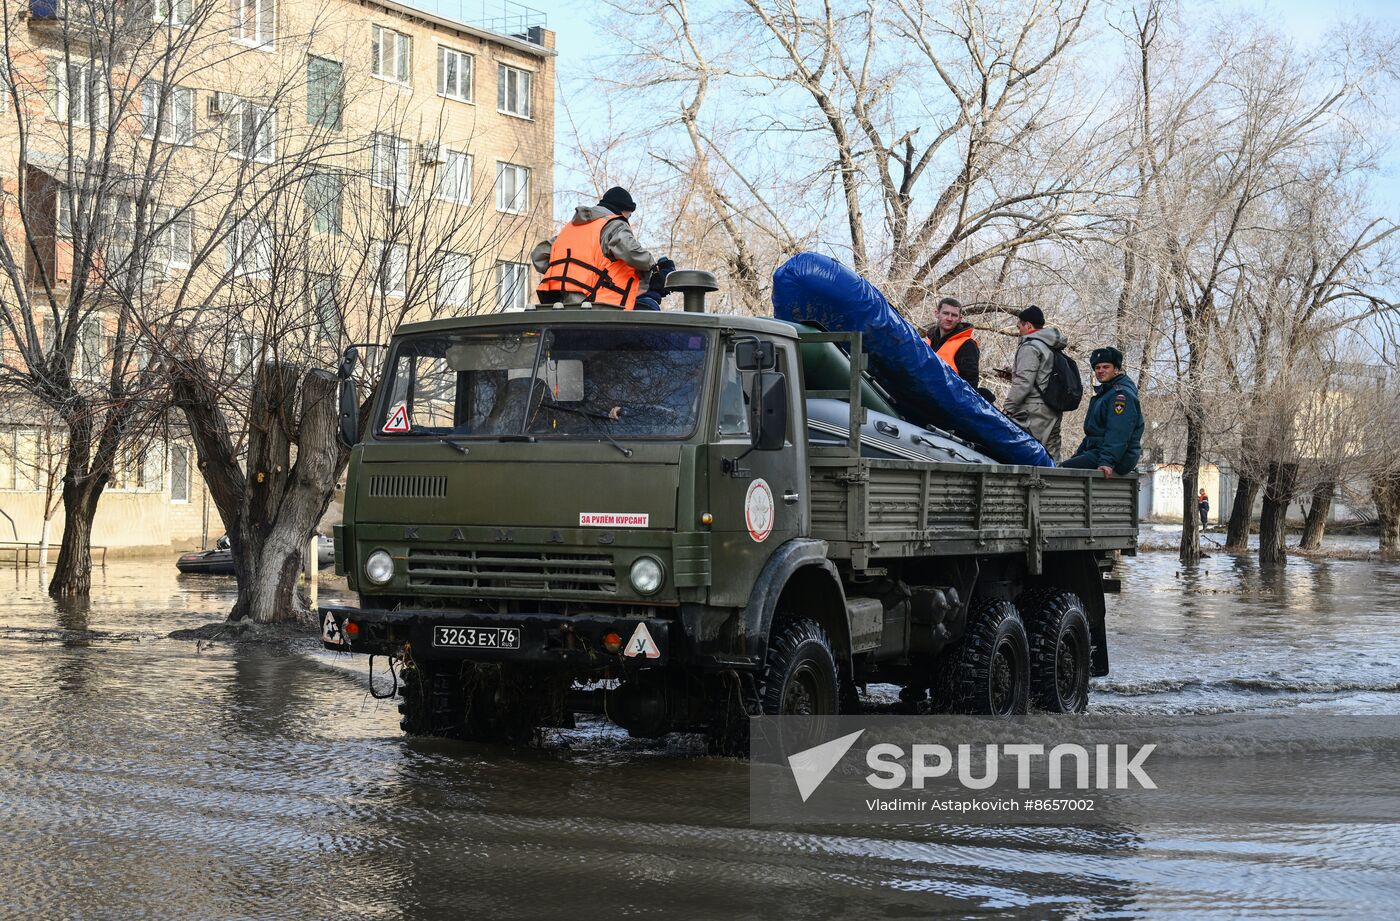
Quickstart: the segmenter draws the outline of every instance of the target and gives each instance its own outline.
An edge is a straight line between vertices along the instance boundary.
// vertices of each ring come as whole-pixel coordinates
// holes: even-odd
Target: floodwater
[[[644,744],[598,728],[560,736],[544,749],[514,750],[401,737],[394,705],[371,698],[362,662],[308,649],[280,654],[164,639],[166,632],[214,620],[229,604],[228,583],[214,577],[182,577],[164,562],[117,562],[97,574],[92,607],[56,605],[45,597],[36,571],[1,569],[0,812],[0,918],[590,918],[656,915],[685,918],[1130,918],[1145,917],[1370,918],[1393,915],[1400,900],[1400,826],[1368,825],[1033,828],[968,826],[802,831],[750,826],[744,763],[708,757],[689,739]],[[1264,574],[1250,559],[1219,555],[1186,572],[1169,553],[1123,561],[1124,592],[1110,600],[1112,675],[1097,682],[1094,708],[1107,712],[1194,713],[1266,708],[1362,714],[1400,714],[1400,564],[1294,560],[1283,574]]]

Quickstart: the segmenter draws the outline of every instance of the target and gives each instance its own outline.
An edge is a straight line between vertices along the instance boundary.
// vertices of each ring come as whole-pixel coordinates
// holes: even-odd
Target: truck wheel
[[[966,629],[959,641],[940,658],[940,674],[935,677],[943,709],[953,713],[1005,716],[1027,713],[1030,688],[1029,652],[1026,631],[1015,605],[1009,601],[978,597],[971,602]]]
[[[762,691],[762,709],[765,714],[806,716],[835,714],[839,711],[840,683],[836,660],[826,633],[819,625],[809,620],[796,620],[787,622],[775,629],[770,640]]]
[[[1018,598],[1016,604],[1025,620],[1029,639],[1032,699],[1035,706],[1045,711],[1061,713],[1086,711],[1088,704],[1092,643],[1088,618],[1079,596],[1066,591],[1051,588],[1027,591]]]
[[[756,694],[748,689],[754,686],[739,675],[715,689],[716,700],[707,733],[710,753],[731,757],[745,757],[749,752],[749,713],[772,715],[834,715],[841,710],[842,691],[836,659],[825,631],[810,620],[788,620],[775,625],[770,640],[765,668],[759,677]]]

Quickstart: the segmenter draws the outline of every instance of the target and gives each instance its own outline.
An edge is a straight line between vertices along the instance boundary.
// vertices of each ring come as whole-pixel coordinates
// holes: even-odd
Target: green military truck
[[[752,714],[851,712],[867,683],[897,684],[908,710],[998,714],[1085,709],[1090,676],[1108,673],[1104,597],[1115,552],[1136,550],[1136,478],[1106,478],[1096,472],[998,465],[958,438],[901,420],[864,370],[859,334],[812,332],[778,320],[704,313],[707,273],[681,272],[671,282],[685,292],[686,312],[633,312],[572,306],[405,324],[393,338],[366,432],[357,433],[351,354],[342,368],[342,434],[353,446],[335,562],[361,603],[319,609],[325,647],[392,660],[404,731],[488,741],[526,741],[541,727],[571,726],[577,713],[602,714],[636,736],[705,731],[718,752],[742,751]]]

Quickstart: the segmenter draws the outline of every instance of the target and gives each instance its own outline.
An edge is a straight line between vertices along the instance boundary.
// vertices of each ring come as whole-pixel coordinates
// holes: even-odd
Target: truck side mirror
[[[342,360],[336,372],[339,379],[338,411],[339,437],[346,447],[353,447],[358,441],[358,424],[359,406],[356,386],[353,377],[356,354],[356,348],[352,346],[346,349]]]
[[[748,337],[735,341],[735,360],[739,370],[747,372],[758,372],[774,370],[777,366],[776,348],[773,342]]]
[[[760,395],[756,405],[751,407],[751,443],[753,448],[766,451],[780,450],[784,447],[788,422],[788,390],[786,376],[778,371],[760,375]]]

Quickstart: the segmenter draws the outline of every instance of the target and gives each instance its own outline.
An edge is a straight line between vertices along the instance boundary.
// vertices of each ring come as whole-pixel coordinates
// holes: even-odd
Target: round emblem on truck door
[[[747,491],[745,502],[745,519],[747,528],[752,539],[756,542],[763,542],[771,534],[775,516],[775,506],[772,492],[767,482],[760,477],[752,482]]]

